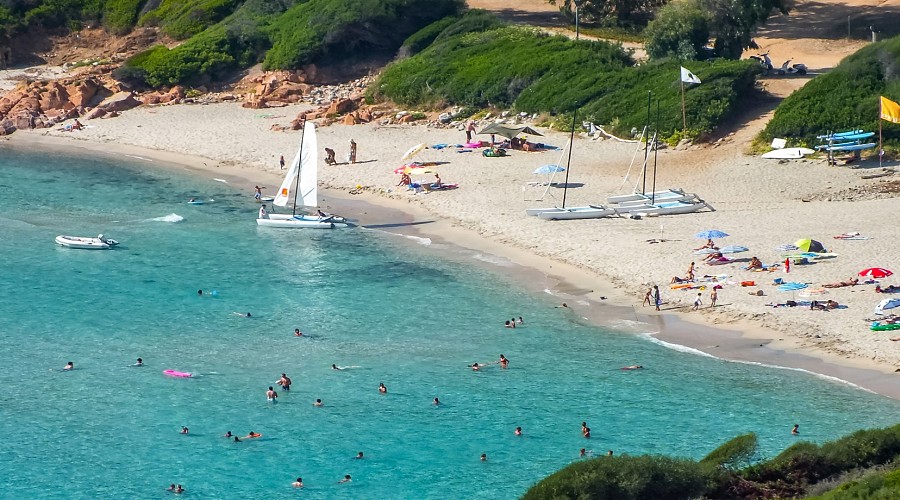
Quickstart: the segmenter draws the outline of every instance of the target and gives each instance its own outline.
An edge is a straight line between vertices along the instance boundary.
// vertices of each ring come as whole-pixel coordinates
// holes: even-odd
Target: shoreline
[[[496,270],[501,265],[484,259],[478,261],[460,251],[486,254],[510,263],[514,272],[502,273],[534,294],[551,294],[561,302],[568,302],[579,317],[592,324],[632,334],[650,336],[667,347],[682,351],[684,347],[727,361],[758,364],[780,369],[800,370],[840,381],[894,399],[900,399],[900,388],[895,387],[892,367],[883,365],[881,370],[865,367],[861,361],[805,346],[800,341],[742,319],[730,319],[727,324],[710,324],[709,316],[688,315],[680,312],[681,307],[672,303],[658,315],[635,308],[636,297],[600,273],[525,250],[510,242],[498,241],[435,214],[419,204],[377,195],[366,191],[356,197],[340,190],[324,188],[319,191],[332,204],[325,207],[360,220],[360,225],[408,237],[429,239],[451,250],[433,249],[446,257],[461,256]],[[182,170],[207,179],[224,178],[232,188],[247,191],[248,200],[256,183],[278,186],[284,173],[251,166],[241,166],[202,157],[129,145],[96,143],[85,140],[32,133],[19,133],[4,142],[14,147],[35,147],[65,153],[120,155],[147,160],[155,168]]]

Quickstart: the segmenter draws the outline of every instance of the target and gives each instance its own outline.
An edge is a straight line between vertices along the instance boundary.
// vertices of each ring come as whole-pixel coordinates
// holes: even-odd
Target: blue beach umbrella
[[[736,245],[730,245],[720,249],[719,252],[725,254],[731,254],[745,252],[749,250],[747,247]]]
[[[704,231],[701,231],[694,236],[699,239],[708,239],[723,238],[729,236],[728,234],[722,231],[718,230],[708,230]]]
[[[540,167],[533,171],[534,174],[549,174],[561,172],[565,171],[566,169],[558,165],[549,164]]]

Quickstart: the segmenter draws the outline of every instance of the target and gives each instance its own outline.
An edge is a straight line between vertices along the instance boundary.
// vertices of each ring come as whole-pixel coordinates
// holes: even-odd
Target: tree
[[[664,6],[658,11],[656,19],[650,22],[644,33],[647,38],[645,48],[649,56],[654,59],[672,57],[681,60],[697,59],[703,53],[703,49],[708,43],[710,35],[709,16],[696,2],[690,1],[670,3]]]
[[[739,59],[743,50],[749,47],[753,33],[758,26],[765,23],[772,11],[776,9],[783,14],[787,14],[792,6],[792,0],[698,0],[701,8],[709,13],[710,17],[711,36],[715,39],[714,48],[717,55],[731,59]]]
[[[578,7],[578,13],[582,20],[589,22],[614,21],[616,25],[645,24],[657,7],[665,4],[669,0],[546,0],[553,5],[559,5],[561,13],[570,19],[574,17],[576,3]]]

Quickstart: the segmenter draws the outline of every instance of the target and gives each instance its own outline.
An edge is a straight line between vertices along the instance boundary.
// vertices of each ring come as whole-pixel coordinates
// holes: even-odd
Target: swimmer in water
[[[518,436],[522,436],[522,428],[520,427],[516,427],[515,431],[515,435]]]
[[[175,494],[180,494],[184,492],[185,490],[180,483],[176,487],[176,488],[174,491]]]
[[[143,366],[143,362],[142,358],[137,358],[136,362],[134,365],[134,366],[139,367]]]
[[[636,370],[644,368],[641,366],[643,365],[632,365],[628,366],[621,368],[623,370]]]
[[[316,401],[312,404],[317,407],[322,407],[323,405],[323,403],[321,399],[316,399]]]
[[[506,320],[505,323],[505,327],[508,328],[515,328],[514,323],[511,324],[509,320]]]
[[[517,322],[515,317],[513,317],[512,319],[511,317],[510,323],[512,326],[512,328],[516,328]]]
[[[500,364],[501,368],[505,369],[508,368],[509,360],[502,354],[500,354],[500,358],[498,362]]]
[[[479,371],[481,367],[479,364],[479,363],[476,362],[471,365],[471,369],[474,371]]]
[[[182,426],[181,430],[181,434],[188,434],[189,432],[189,428],[185,426]]]
[[[232,313],[235,315],[248,318],[252,317],[251,313],[250,312],[244,313],[236,312],[236,311]]]
[[[337,483],[345,483],[353,481],[350,474],[346,474],[343,479],[342,479]]]
[[[297,337],[302,337],[303,335],[299,328],[295,328],[294,332],[294,336]]]
[[[334,370],[340,370],[342,369],[338,367],[334,364],[332,364],[331,368]]]
[[[794,425],[791,432],[792,435],[799,435],[799,424],[794,424]]]
[[[173,483],[165,490],[168,491],[174,491],[176,489],[176,485]]]
[[[202,296],[203,295],[203,291],[204,290],[200,289],[199,288],[197,292],[198,296]]]
[[[276,391],[275,392],[272,386],[270,386],[266,392],[267,400],[273,402],[277,399],[278,395]]]
[[[487,461],[487,457],[486,453],[482,453],[480,456],[480,460],[483,461]]]
[[[233,439],[234,442],[242,442],[240,438],[236,436],[234,436]]]
[[[584,427],[582,431],[584,437],[589,439],[591,436],[591,429],[588,427]]]
[[[581,448],[583,449],[580,449],[580,453],[579,456],[582,457],[586,457],[593,456],[593,451],[591,450],[586,450],[585,448]]]
[[[256,438],[261,437],[261,434],[257,433],[253,432],[255,431],[250,431],[246,437],[245,435],[245,439],[250,438]]]
[[[360,452],[358,452],[357,456],[354,457],[354,459],[362,459],[364,458],[364,454],[361,450]]]
[[[380,392],[378,393],[385,394],[387,393],[387,389],[385,385],[382,383],[381,384],[380,382],[378,390]]]
[[[438,406],[442,403],[441,402],[440,403],[439,398],[435,397],[433,400],[433,405]]]
[[[232,433],[231,431],[227,431],[224,436],[225,438],[229,438],[233,437]]]
[[[74,365],[73,362],[69,361],[66,365],[63,370],[67,371],[72,370],[74,369]]]
[[[277,383],[281,386],[284,391],[289,391],[292,383],[291,378],[287,377],[285,373],[282,373],[280,379]]]
[[[559,306],[556,306],[556,308],[568,308],[568,307],[567,303],[563,303]]]
[[[301,477],[297,477],[295,481],[292,483],[292,487],[297,488],[303,488],[303,482]]]
[[[523,325],[524,323],[523,317],[521,316],[519,316],[517,322],[518,325]]]
[[[607,455],[609,457],[613,456],[613,450],[608,450]]]

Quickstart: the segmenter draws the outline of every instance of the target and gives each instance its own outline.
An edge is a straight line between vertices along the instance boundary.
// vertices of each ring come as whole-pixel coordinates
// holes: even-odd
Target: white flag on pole
[[[700,84],[701,80],[695,75],[687,69],[681,66],[681,81],[685,83],[691,83]]]

